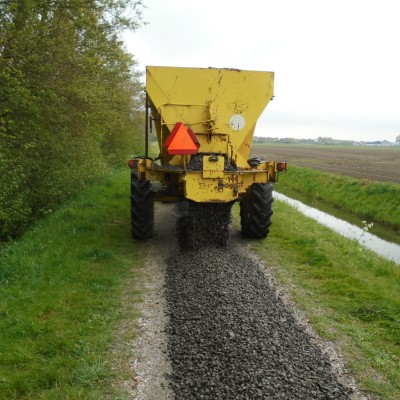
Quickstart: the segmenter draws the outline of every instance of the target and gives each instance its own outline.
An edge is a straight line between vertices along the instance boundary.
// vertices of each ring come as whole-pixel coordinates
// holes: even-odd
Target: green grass
[[[349,241],[330,230],[303,216],[291,207],[281,202],[275,201],[273,223],[270,234],[266,240],[256,242],[254,246],[260,256],[272,269],[279,282],[286,286],[294,300],[306,314],[319,334],[335,343],[344,356],[348,367],[365,391],[382,399],[400,399],[400,266],[385,260],[363,248],[355,241]]]
[[[142,260],[140,248],[132,242],[130,234],[128,185],[130,172],[124,171],[115,174],[83,192],[78,197],[44,219],[18,241],[2,248],[0,255],[0,399],[121,399],[126,398],[119,382],[129,373],[125,356],[110,350],[114,341],[125,339],[116,337],[119,325],[126,319],[134,320],[136,315],[134,307],[124,307],[123,302],[136,303],[139,298],[139,293],[127,290],[127,284],[137,278]],[[121,366],[117,374],[113,369],[116,359]]]
[[[306,195],[323,201],[334,206],[353,213],[364,219],[371,221],[379,221],[400,229],[400,185],[395,183],[375,182],[338,175],[307,168],[303,168],[292,166],[291,165],[287,172],[280,175],[279,180],[275,187],[277,191],[284,193],[286,188],[300,192]]]

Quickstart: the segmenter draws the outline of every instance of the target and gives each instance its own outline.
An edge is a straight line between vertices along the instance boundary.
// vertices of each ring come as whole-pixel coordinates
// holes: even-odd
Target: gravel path
[[[173,372],[171,376],[171,384],[177,399],[349,399],[349,391],[342,386],[333,375],[330,364],[316,345],[312,344],[304,330],[296,322],[292,314],[275,295],[275,291],[268,283],[263,274],[251,260],[230,249],[218,249],[214,248],[184,255],[178,255],[168,260],[166,295],[169,309],[169,354],[172,361]]]
[[[154,239],[144,241],[140,243],[147,253],[142,271],[142,276],[133,289],[140,291],[142,295],[142,302],[137,305],[141,316],[138,321],[137,331],[138,335],[134,343],[134,356],[130,364],[135,376],[135,384],[125,384],[132,400],[169,400],[174,398],[169,382],[168,377],[171,373],[171,365],[167,355],[167,345],[168,339],[165,329],[168,323],[168,319],[166,311],[165,286],[166,267],[165,260],[168,254],[177,252],[176,243],[171,238],[171,226],[174,234],[174,228],[177,217],[174,204],[155,204],[155,223],[157,227],[157,232]]]
[[[263,268],[253,257],[235,249],[242,243],[236,238],[226,249],[201,245],[197,251],[190,250],[180,251],[176,248],[171,252],[166,251],[165,243],[171,240],[172,233],[170,224],[168,229],[164,229],[153,242],[155,258],[160,258],[160,250],[166,259],[166,265],[160,261],[165,272],[165,293],[167,318],[165,329],[156,328],[167,343],[166,355],[172,366],[158,367],[165,362],[159,354],[152,364],[161,375],[168,373],[170,391],[175,399],[302,399],[306,400],[321,399],[363,399],[362,395],[339,382],[327,356],[310,336],[308,328],[299,323],[293,311],[279,295],[272,281],[268,279]],[[141,398],[156,399],[152,394],[148,395],[144,385]],[[163,205],[164,210],[171,215],[171,207]],[[185,227],[181,219],[177,227]],[[141,370],[140,365],[136,365],[136,371]],[[193,245],[193,237],[188,241]]]

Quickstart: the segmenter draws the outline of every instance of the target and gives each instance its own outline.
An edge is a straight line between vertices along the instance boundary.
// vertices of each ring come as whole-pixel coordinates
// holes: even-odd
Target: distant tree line
[[[387,146],[391,146],[400,144],[400,135],[396,137],[395,143],[386,140],[368,141],[361,141],[340,139],[336,139],[329,137],[319,137],[316,139],[303,139],[284,137],[286,138],[270,137],[266,137],[254,136],[254,143],[270,143],[293,144],[299,144],[332,145],[340,145],[344,146],[359,145],[366,145]]]
[[[142,87],[132,57],[125,51],[119,36],[123,29],[136,29],[140,23],[141,1],[119,0],[0,0],[0,240],[16,237],[33,221],[58,205],[93,179],[106,173],[126,160],[130,152],[134,152],[135,134],[142,123]]]
[[[319,137],[316,139],[306,139],[290,138],[288,137],[284,138],[270,137],[264,137],[254,136],[254,143],[270,143],[303,144],[315,144],[338,145],[351,145],[355,142],[352,140],[344,140],[336,139],[329,137]]]

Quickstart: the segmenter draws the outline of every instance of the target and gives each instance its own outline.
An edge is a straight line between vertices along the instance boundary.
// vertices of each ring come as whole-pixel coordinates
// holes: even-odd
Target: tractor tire
[[[273,189],[272,184],[265,184],[255,183],[248,188],[247,191],[240,204],[241,231],[244,236],[251,239],[261,239],[267,237],[271,223],[271,217],[273,213],[272,207],[273,199],[272,195]]]
[[[136,239],[147,239],[153,237],[154,227],[154,202],[153,193],[150,187],[150,183],[144,180],[140,182],[137,170],[131,170],[131,216],[132,236]]]

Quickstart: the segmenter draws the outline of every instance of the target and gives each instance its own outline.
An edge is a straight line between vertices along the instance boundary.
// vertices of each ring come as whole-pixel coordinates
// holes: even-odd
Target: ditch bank
[[[369,230],[374,224],[367,225],[366,220],[363,228],[362,228],[322,211],[317,208],[311,207],[295,199],[286,196],[278,192],[274,192],[274,198],[285,203],[290,205],[302,214],[333,230],[342,236],[357,242],[362,246],[372,251],[382,257],[399,265],[400,265],[400,242],[398,238],[392,237],[397,242],[386,241],[375,235],[370,233]]]

